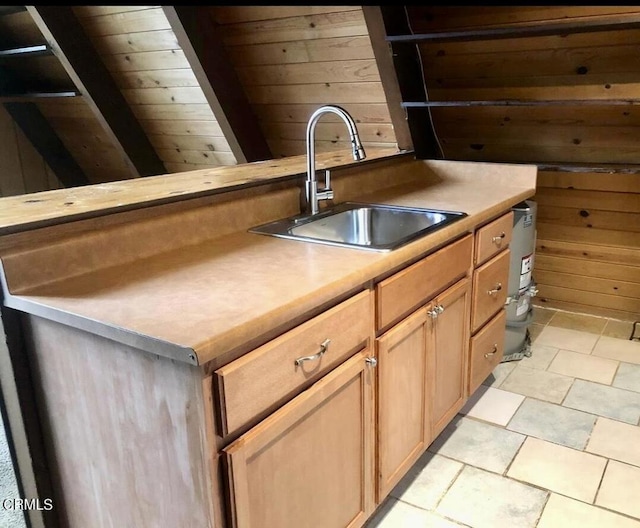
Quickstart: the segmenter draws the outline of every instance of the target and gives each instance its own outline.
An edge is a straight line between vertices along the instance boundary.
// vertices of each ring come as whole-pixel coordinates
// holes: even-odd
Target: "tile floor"
[[[532,357],[499,365],[380,507],[365,528],[530,528],[640,528],[640,341],[630,341],[631,323],[540,308],[536,308],[534,322],[530,328],[533,338]]]

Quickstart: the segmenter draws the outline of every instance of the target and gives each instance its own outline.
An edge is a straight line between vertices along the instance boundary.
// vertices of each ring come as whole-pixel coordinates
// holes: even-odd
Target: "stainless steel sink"
[[[252,228],[250,232],[297,240],[376,251],[390,251],[452,223],[466,216],[463,212],[346,202],[314,215],[302,215],[280,220]]]

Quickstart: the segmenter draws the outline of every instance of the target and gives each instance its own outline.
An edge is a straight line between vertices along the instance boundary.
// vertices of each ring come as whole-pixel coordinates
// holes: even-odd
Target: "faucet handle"
[[[324,190],[328,191],[331,190],[331,180],[330,169],[326,169],[325,172],[325,181]]]

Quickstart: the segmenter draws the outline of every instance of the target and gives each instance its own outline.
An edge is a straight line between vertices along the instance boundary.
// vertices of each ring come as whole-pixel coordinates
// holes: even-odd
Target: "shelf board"
[[[5,93],[7,94],[0,93],[0,102],[4,103],[7,102],[22,102],[47,98],[61,98],[78,97],[82,95],[79,91],[73,90],[67,90],[65,91],[49,91],[35,92],[13,93]]]
[[[402,108],[420,108],[443,107],[466,107],[489,106],[568,106],[601,105],[623,106],[640,105],[640,98],[638,99],[585,99],[575,100],[571,99],[567,100],[496,100],[452,101],[422,101],[402,102]]]
[[[4,49],[0,50],[0,58],[9,58],[29,56],[33,56],[50,55],[53,53],[51,48],[45,44],[40,44],[42,45],[37,45],[20,47],[16,48]]]
[[[447,42],[518,38],[525,38],[543,36],[564,35],[578,33],[598,32],[640,28],[640,16],[635,15],[631,17],[627,17],[623,20],[612,20],[605,22],[598,20],[585,20],[578,22],[525,26],[518,26],[454,31],[404,35],[387,35],[387,41],[395,43]]]

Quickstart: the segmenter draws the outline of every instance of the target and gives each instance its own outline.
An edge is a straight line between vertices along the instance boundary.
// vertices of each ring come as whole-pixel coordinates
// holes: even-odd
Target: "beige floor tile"
[[[545,327],[545,325],[534,323],[533,323],[528,326],[528,329],[530,334],[530,338],[532,342],[535,342]]]
[[[611,384],[618,368],[619,362],[615,360],[588,355],[566,350],[560,350],[552,361],[547,370],[556,373],[609,385]]]
[[[460,525],[444,518],[434,513],[416,507],[393,498],[390,498],[384,503],[366,525],[366,528],[460,528]]]
[[[505,380],[501,383],[500,389],[547,401],[554,403],[561,403],[573,383],[574,379],[566,376],[536,369],[532,369],[521,365],[514,369]]]
[[[606,459],[528,436],[508,471],[507,476],[536,485],[561,494],[587,502],[593,502],[606,464]]]
[[[469,399],[465,406],[461,409],[460,414],[475,418],[500,425],[506,425],[512,417],[525,398],[524,396],[503,390],[481,385]]]
[[[426,451],[395,488],[391,492],[392,496],[405,502],[427,510],[433,510],[458,474],[463,469],[463,464],[454,460]]]
[[[598,334],[591,333],[577,330],[558,327],[548,325],[542,331],[536,340],[536,344],[549,346],[567,350],[589,354],[598,340],[599,336]]]
[[[538,306],[533,306],[533,322],[538,324],[545,325],[550,321],[552,317],[556,314],[557,310],[555,310]]]
[[[552,493],[536,528],[640,528],[640,522],[589,504]]]
[[[592,355],[618,360],[629,363],[640,364],[640,341],[632,341],[605,336],[601,336],[593,349]]]
[[[485,380],[482,385],[498,388],[506,378],[512,371],[516,367],[518,362],[504,362],[506,363],[501,363],[496,366],[493,371]]]
[[[607,466],[598,495],[596,500],[596,504],[640,519],[640,468],[614,461],[610,461]]]
[[[640,392],[640,365],[621,362],[613,382],[612,386],[636,392]]]
[[[632,425],[605,418],[598,418],[589,440],[587,444],[586,451],[593,453],[640,467],[640,427],[636,425]]]
[[[531,357],[526,357],[520,360],[519,364],[531,368],[543,370],[546,370],[551,362],[553,360],[559,349],[552,347],[535,343],[534,343],[531,348],[532,353]]]
[[[503,428],[458,415],[433,442],[428,448],[430,452],[439,454],[467,464],[498,473],[503,473],[509,465],[525,439],[524,435],[507,430]]]
[[[521,405],[508,425],[507,429],[554,443],[580,450],[584,449],[597,417],[594,415],[571,409],[551,403],[528,398]]]
[[[617,338],[624,339],[628,340],[631,335],[633,328],[633,323],[630,321],[624,321],[612,319],[609,319],[606,326],[602,333],[605,336]]]
[[[562,404],[563,406],[634,425],[640,420],[640,393],[589,381],[580,379],[576,379]]]
[[[549,326],[553,326],[593,333],[597,334],[601,334],[605,327],[608,321],[606,318],[581,314],[565,312],[557,312],[551,319],[548,324]]]
[[[468,466],[466,466],[451,487],[436,509],[437,513],[474,528],[527,528],[534,527],[548,496],[547,492],[501,476]]]

